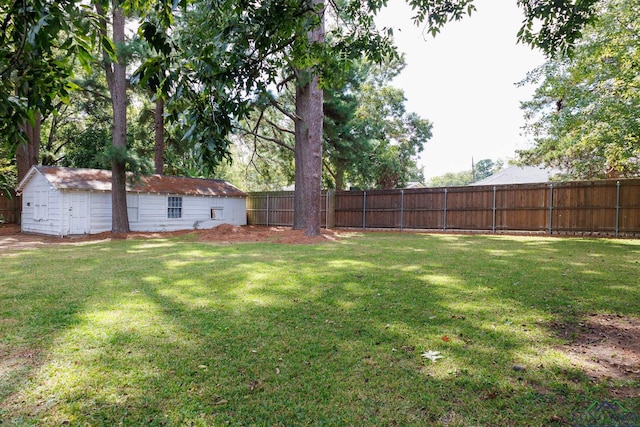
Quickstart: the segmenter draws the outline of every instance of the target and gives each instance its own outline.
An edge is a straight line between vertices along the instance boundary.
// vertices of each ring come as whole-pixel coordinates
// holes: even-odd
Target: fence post
[[[329,190],[326,190],[325,193],[325,228],[328,229],[329,229]]]
[[[267,194],[266,197],[266,225],[268,228],[269,224],[269,194]]]
[[[326,222],[327,229],[335,228],[336,216],[335,212],[336,198],[336,191],[333,189],[327,191],[327,210],[326,214],[327,224]]]
[[[366,227],[366,191],[363,191],[363,211],[362,228],[365,229]]]
[[[620,181],[616,181],[616,210],[615,231],[615,237],[619,237],[619,223],[620,195]]]
[[[444,190],[444,204],[443,223],[443,231],[446,231],[447,227],[447,196],[448,190],[446,187]]]
[[[401,190],[401,198],[400,217],[400,229],[402,232],[404,224],[403,218],[404,212],[404,190]]]
[[[496,219],[496,190],[497,192],[496,186],[493,186],[493,196],[492,215],[492,233],[496,234],[495,233]]]
[[[550,187],[549,204],[549,217],[548,234],[551,235],[552,233],[552,228],[553,208],[553,184],[551,183],[549,189]]]

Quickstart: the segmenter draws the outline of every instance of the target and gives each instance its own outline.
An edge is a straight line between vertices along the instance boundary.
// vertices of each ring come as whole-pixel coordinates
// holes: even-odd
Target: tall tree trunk
[[[113,114],[113,146],[116,153],[112,161],[112,232],[125,233],[130,232],[126,199],[126,171],[124,162],[119,154],[126,151],[126,65],[123,58],[118,56],[117,61],[107,66],[106,70],[107,80],[112,100]],[[113,43],[120,49],[125,40],[125,18],[123,9],[114,5],[112,26],[113,34]]]
[[[39,159],[41,136],[41,115],[36,112],[35,121],[33,125],[27,121],[24,125],[22,129],[26,136],[27,140],[26,142],[18,146],[16,152],[16,162],[18,175],[17,178],[19,182],[25,177],[31,167],[39,164]]]
[[[155,173],[159,175],[163,175],[164,163],[164,141],[165,137],[164,126],[164,99],[157,95],[154,117],[154,130],[155,134],[154,139],[155,143],[154,150],[154,157]]]
[[[344,186],[345,168],[340,165],[336,166],[336,171],[334,177],[335,183],[335,187],[336,191],[342,191],[344,190]]]
[[[306,203],[306,194],[302,187],[305,180],[303,156],[308,149],[307,147],[309,139],[307,123],[308,113],[308,95],[309,84],[301,86],[297,83],[295,101],[296,119],[294,124],[295,136],[294,154],[295,170],[294,214],[293,230],[298,230],[305,229],[306,225],[305,209]],[[297,70],[298,81],[303,80],[300,76],[303,71]]]
[[[306,236],[317,236],[321,234],[321,193],[322,159],[323,99],[323,93],[318,84],[318,77],[312,69],[298,74],[298,83],[296,93],[296,113],[297,117],[295,135],[296,141],[295,145],[296,191],[294,199],[294,208],[296,212],[294,218],[294,228],[304,228]],[[309,43],[324,43],[325,39],[324,24],[324,7],[318,8],[324,4],[323,0],[311,0],[313,8],[320,10],[320,24],[308,33]]]

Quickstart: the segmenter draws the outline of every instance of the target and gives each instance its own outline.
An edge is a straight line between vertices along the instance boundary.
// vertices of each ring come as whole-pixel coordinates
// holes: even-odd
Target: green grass
[[[637,317],[640,304],[640,241],[382,233],[364,233],[341,238],[338,242],[318,245],[242,244],[197,244],[192,236],[168,239],[115,241],[79,246],[60,246],[2,254],[0,265],[0,425],[381,425],[540,426],[569,424],[573,412],[583,412],[595,401],[616,400],[630,410],[639,411],[637,399],[616,397],[615,390],[640,387],[637,381],[593,381],[561,350],[563,342],[549,326],[554,322],[575,322],[595,312]],[[439,351],[444,358],[431,362],[420,355],[428,350]],[[514,371],[513,365],[526,365],[526,371]]]

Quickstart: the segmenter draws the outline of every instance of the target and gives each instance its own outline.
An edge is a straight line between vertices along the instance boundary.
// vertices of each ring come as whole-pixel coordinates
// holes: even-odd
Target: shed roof
[[[128,173],[127,192],[136,192],[174,194],[202,196],[246,197],[246,194],[231,184],[221,180],[178,177],[161,175],[141,176],[137,178]],[[111,191],[111,171],[107,170],[76,168],[70,168],[46,166],[34,166],[16,188],[19,193],[35,173],[41,173],[55,188],[64,190],[103,191]]]

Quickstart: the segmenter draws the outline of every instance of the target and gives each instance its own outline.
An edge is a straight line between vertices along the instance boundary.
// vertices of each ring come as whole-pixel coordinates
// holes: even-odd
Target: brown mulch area
[[[214,228],[205,230],[198,231],[198,241],[205,242],[211,241],[216,242],[267,242],[287,244],[314,244],[323,243],[336,240],[338,232],[331,230],[321,230],[322,236],[305,236],[304,230],[292,230],[291,228],[279,227],[243,226],[242,227],[225,224]]]
[[[322,236],[305,236],[303,230],[294,230],[284,227],[236,226],[225,224],[211,229],[201,230],[184,230],[172,232],[133,232],[124,234],[108,232],[89,235],[61,237],[21,233],[19,225],[11,224],[0,224],[0,250],[27,249],[56,244],[57,245],[80,244],[116,239],[160,238],[191,234],[197,235],[197,241],[204,242],[233,243],[238,242],[266,242],[288,244],[316,244],[335,241],[339,233],[333,230],[322,230]]]
[[[9,235],[20,233],[20,226],[16,224],[0,224],[0,236]]]
[[[608,314],[592,314],[578,323],[567,324],[554,322],[550,325],[560,338],[568,341],[558,348],[568,356],[574,364],[595,380],[606,379],[640,381],[640,319]],[[628,397],[640,397],[640,388],[631,388],[621,392]]]

